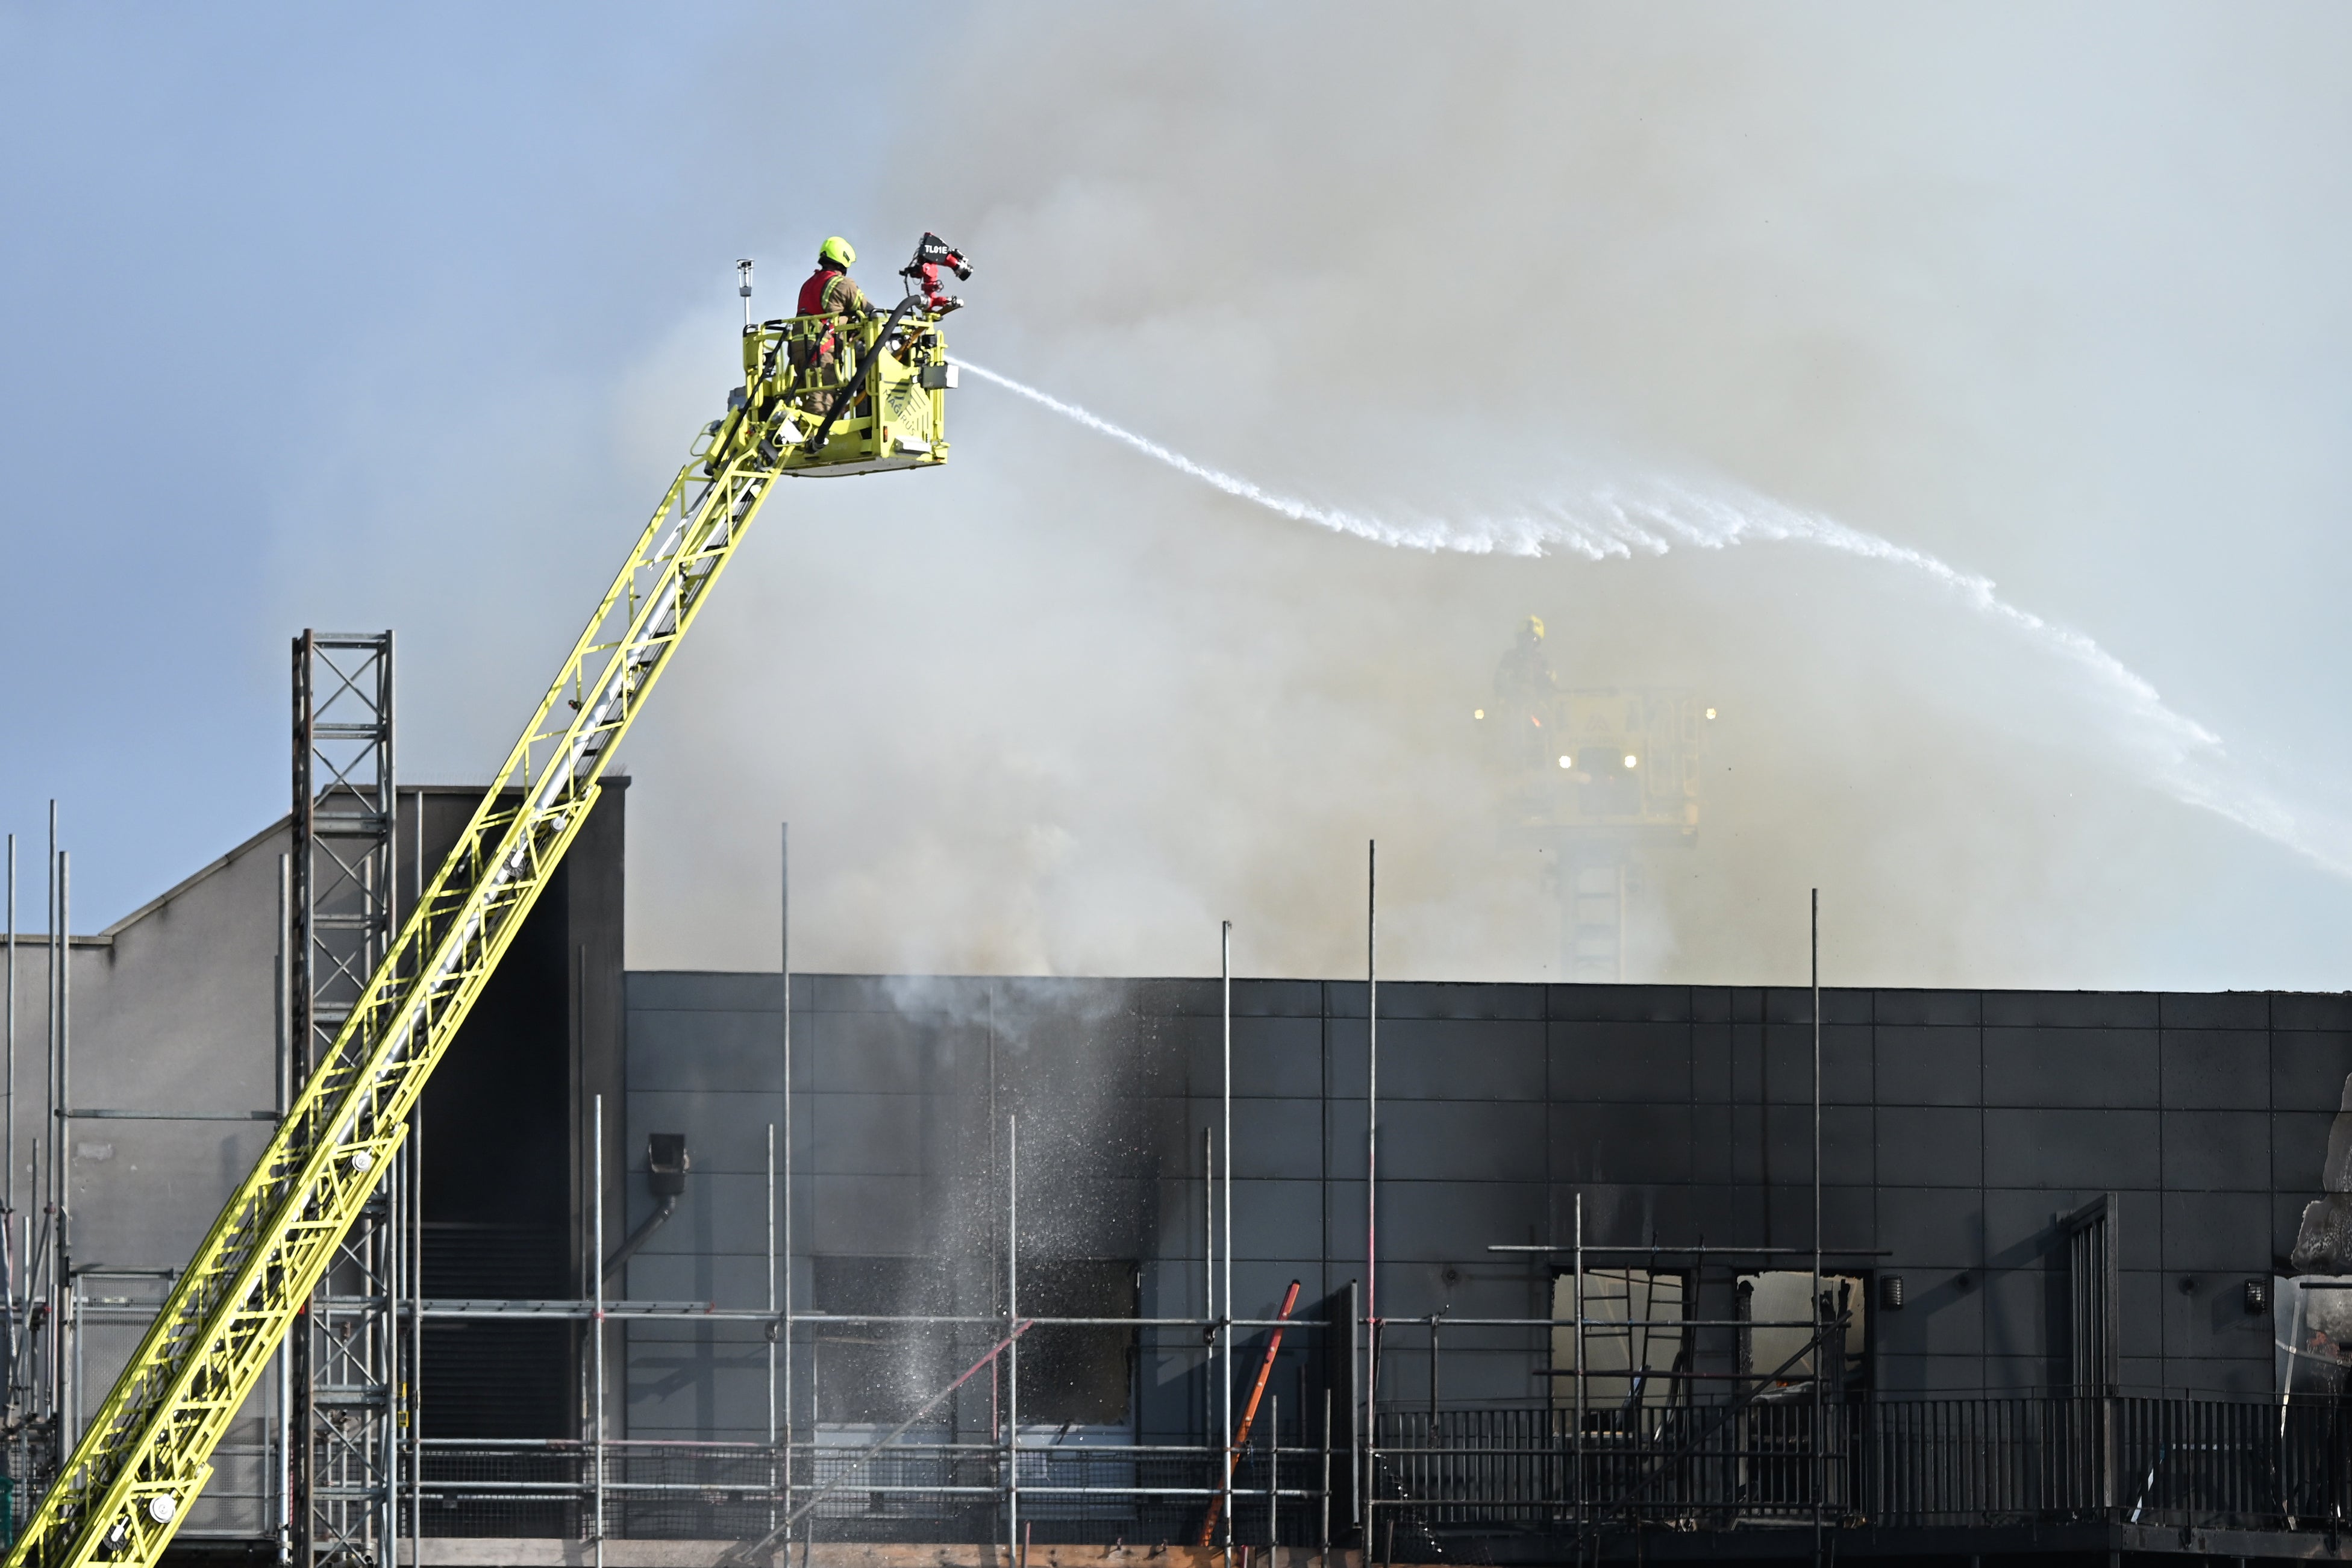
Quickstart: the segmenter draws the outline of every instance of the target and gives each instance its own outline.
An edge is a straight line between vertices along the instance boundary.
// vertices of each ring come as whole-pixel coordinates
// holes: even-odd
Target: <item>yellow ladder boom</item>
[[[833,465],[856,473],[898,457],[886,411],[867,413],[858,436],[807,449],[806,373],[790,367],[781,322],[745,329],[745,390],[677,477],[449,855],[420,898],[347,1022],[257,1163],[224,1209],[6,1559],[7,1568],[79,1568],[97,1560],[126,1568],[154,1565],[211,1475],[213,1452],[393,1160],[425,1082],[596,801],[603,770],[779,477]],[[838,396],[881,405],[884,391],[919,377],[940,390],[952,381],[907,362],[945,363],[933,313],[900,309],[897,353],[870,322],[851,336],[860,352]],[[937,465],[945,444],[935,437],[909,465]]]

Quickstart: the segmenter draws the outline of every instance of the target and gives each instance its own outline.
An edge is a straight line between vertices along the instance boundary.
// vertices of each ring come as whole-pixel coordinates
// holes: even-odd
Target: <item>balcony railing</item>
[[[1472,1538],[1559,1542],[1628,1529],[1710,1531],[1822,1523],[1900,1529],[2061,1524],[2280,1531],[2336,1529],[2352,1507],[2352,1408],[2340,1404],[2185,1398],[2022,1396],[1862,1401],[1815,1408],[1810,1402],[1725,1404],[1603,1413],[1538,1408],[1382,1412],[1372,1465],[1371,1523],[1376,1554],[1420,1561],[1433,1543],[1452,1557]],[[1005,1539],[1011,1477],[1001,1444],[907,1442],[866,1458],[852,1448],[798,1448],[788,1478],[780,1451],[758,1444],[624,1442],[589,1444],[429,1442],[401,1527],[425,1534],[738,1540],[760,1537],[791,1507],[826,1490],[807,1521],[814,1540],[989,1542]],[[1038,1542],[1184,1541],[1197,1535],[1224,1483],[1214,1448],[1137,1443],[1046,1448],[1024,1445],[1017,1477],[1020,1529]],[[1235,1542],[1311,1547],[1351,1538],[1351,1455],[1299,1439],[1276,1451],[1255,1439],[1233,1477]]]

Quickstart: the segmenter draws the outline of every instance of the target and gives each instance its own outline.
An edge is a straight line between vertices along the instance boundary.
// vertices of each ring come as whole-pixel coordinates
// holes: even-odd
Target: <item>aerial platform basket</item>
[[[945,268],[968,277],[969,266],[959,254],[928,233],[902,276],[909,279],[907,296],[886,315],[814,315],[775,319],[745,327],[742,340],[743,386],[730,394],[730,414],[708,427],[693,455],[716,466],[748,448],[792,476],[846,476],[937,466],[947,461],[946,393],[958,383],[938,322],[961,302],[939,291],[939,273]]]

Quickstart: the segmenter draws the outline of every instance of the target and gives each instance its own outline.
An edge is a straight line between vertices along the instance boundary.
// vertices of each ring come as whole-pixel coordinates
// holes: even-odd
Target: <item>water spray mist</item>
[[[2322,812],[2292,805],[2248,776],[2214,733],[2165,704],[2154,687],[2087,635],[2002,600],[1990,580],[1872,533],[1736,488],[1657,479],[1549,497],[1510,512],[1404,523],[1283,493],[1202,463],[1046,392],[963,360],[969,372],[1239,499],[1288,518],[1391,548],[1538,557],[1564,552],[1594,559],[1670,553],[1676,548],[1720,549],[1755,541],[1801,543],[1902,568],[1927,579],[1969,608],[2085,674],[2100,695],[2132,727],[2121,737],[2138,753],[2150,778],[2171,798],[2250,830],[2337,875],[2352,879],[2352,831]]]

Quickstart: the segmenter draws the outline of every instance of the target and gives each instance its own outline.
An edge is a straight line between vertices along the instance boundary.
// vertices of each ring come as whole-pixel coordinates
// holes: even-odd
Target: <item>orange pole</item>
[[[1244,1412],[1228,1452],[1225,1471],[1225,1484],[1229,1487],[1238,1458],[1248,1439],[1258,1406],[1265,1389],[1283,1336],[1283,1326],[1291,1315],[1300,1291],[1300,1282],[1294,1280],[1289,1286],[1277,1316],[1277,1321],[1245,1406]],[[1213,1545],[1213,1535],[1222,1514],[1223,1495],[1213,1498],[1198,1543],[1204,1548]]]

